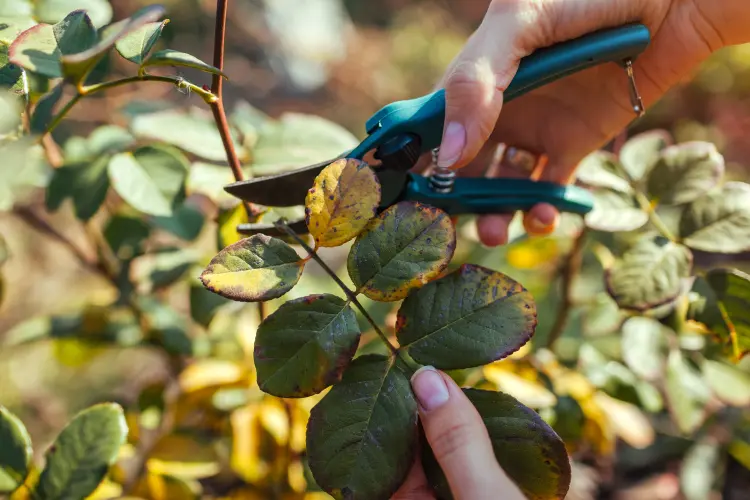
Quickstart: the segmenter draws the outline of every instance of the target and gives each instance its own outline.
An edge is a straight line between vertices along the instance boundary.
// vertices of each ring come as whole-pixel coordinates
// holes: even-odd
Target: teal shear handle
[[[508,102],[535,89],[572,74],[604,63],[613,62],[621,64],[628,60],[633,60],[650,45],[650,33],[647,27],[637,24],[592,33],[576,39],[539,50],[521,60],[518,71],[504,95],[504,101]],[[347,157],[361,159],[370,150],[402,135],[415,135],[420,137],[422,154],[440,146],[445,118],[445,90],[442,89],[417,99],[394,102],[382,108],[367,121],[366,128],[369,135],[359,146],[349,153]]]

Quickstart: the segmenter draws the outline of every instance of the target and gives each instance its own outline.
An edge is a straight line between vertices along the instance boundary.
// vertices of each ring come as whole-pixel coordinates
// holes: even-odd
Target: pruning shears
[[[593,209],[593,196],[585,188],[527,179],[480,178],[456,178],[455,170],[435,168],[428,177],[410,171],[424,153],[436,152],[442,139],[445,116],[445,91],[441,89],[423,97],[388,104],[373,115],[366,123],[367,136],[358,146],[334,159],[285,173],[233,183],[224,188],[228,193],[244,201],[271,207],[286,207],[303,205],[308,190],[321,170],[334,161],[343,158],[362,159],[370,152],[380,164],[373,167],[381,181],[382,195],[380,209],[383,210],[397,202],[407,200],[420,202],[442,209],[452,216],[467,214],[505,214],[528,210],[538,203],[549,203],[562,212],[585,215]],[[603,63],[618,63],[625,69],[629,83],[631,102],[636,115],[643,115],[644,107],[635,83],[632,63],[650,44],[649,29],[640,23],[590,33],[579,38],[536,51],[523,59],[513,80],[504,95],[504,102],[509,101],[556,80]],[[274,224],[240,224],[238,231],[245,234],[274,231]],[[308,232],[303,219],[288,222],[299,234]]]

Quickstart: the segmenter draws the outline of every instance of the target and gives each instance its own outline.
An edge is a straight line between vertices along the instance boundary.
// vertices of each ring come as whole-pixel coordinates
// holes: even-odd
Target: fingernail
[[[449,392],[444,380],[434,367],[430,366],[425,366],[416,371],[411,380],[412,387],[422,408],[427,411],[432,411],[444,405],[449,400]]]
[[[462,124],[455,122],[450,122],[446,128],[439,152],[437,166],[443,168],[450,168],[460,159],[466,143],[466,131]]]
[[[528,215],[524,220],[524,225],[527,232],[533,235],[546,235],[554,231],[557,221],[558,215],[551,211],[540,211],[541,214]]]

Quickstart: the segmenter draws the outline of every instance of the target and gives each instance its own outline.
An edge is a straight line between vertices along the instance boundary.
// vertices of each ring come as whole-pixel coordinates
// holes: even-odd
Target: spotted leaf
[[[280,397],[305,397],[319,393],[332,384],[339,381],[345,368],[349,365],[359,343],[360,329],[354,312],[346,301],[333,295],[313,295],[287,302],[265,320],[258,329],[255,343],[254,356],[259,386],[264,392]]]
[[[551,427],[534,411],[528,408],[509,395],[497,392],[464,388],[464,392],[477,409],[487,428],[496,458],[503,469],[518,486],[529,500],[548,500],[565,498],[571,481],[571,467],[564,443]],[[427,442],[422,442],[422,461],[428,480],[440,500],[452,498],[448,483]]]
[[[228,246],[215,256],[201,275],[201,280],[206,288],[222,296],[236,301],[253,302],[270,300],[282,296],[295,286],[302,274],[304,263],[293,248],[281,240],[258,234]]]
[[[392,358],[376,355],[367,355],[357,358],[345,372],[342,380],[312,410],[307,429],[307,450],[310,468],[317,484],[336,499],[370,498],[375,499],[389,499],[403,482],[413,463],[417,441],[417,404],[411,389],[408,375]]]
[[[358,291],[375,300],[385,302],[401,300],[413,290],[435,278],[447,267],[455,251],[456,239],[455,229],[448,215],[441,210],[414,202],[401,202],[390,207],[373,220],[356,240],[349,254],[347,265],[349,274]]]
[[[536,307],[533,297],[524,287],[504,274],[480,267],[467,264],[444,278],[431,282],[405,299],[398,313],[396,330],[400,345],[419,363],[446,370],[469,368],[483,365],[503,358],[514,352],[529,341],[537,324]]]
[[[334,162],[323,170],[317,177],[306,198],[306,219],[307,225],[318,246],[325,247],[333,247],[341,245],[354,238],[363,230],[371,219],[376,215],[381,196],[380,184],[374,172],[366,163],[353,159],[342,159]]]

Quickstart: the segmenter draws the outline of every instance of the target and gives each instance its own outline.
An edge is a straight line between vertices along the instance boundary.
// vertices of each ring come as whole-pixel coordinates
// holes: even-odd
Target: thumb
[[[460,168],[465,166],[477,156],[496,126],[503,104],[503,93],[511,83],[523,54],[515,47],[517,26],[510,22],[515,16],[505,13],[488,16],[471,38],[463,50],[451,65],[442,82],[446,95],[446,102],[444,130],[437,165],[443,168]]]
[[[501,468],[495,458],[488,432],[478,412],[463,392],[450,377],[430,367],[423,367],[414,374],[411,384],[419,402],[420,419],[430,446],[447,479],[454,497],[458,500],[465,499],[480,500],[502,498],[506,500],[519,500],[525,498],[516,485],[512,482]]]

